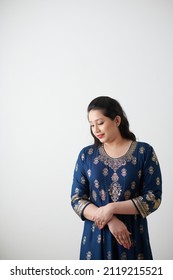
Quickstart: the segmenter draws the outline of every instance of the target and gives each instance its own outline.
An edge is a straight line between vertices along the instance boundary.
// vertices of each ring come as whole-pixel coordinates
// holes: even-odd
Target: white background
[[[83,223],[72,210],[70,203],[70,196],[73,171],[76,159],[81,148],[92,143],[86,112],[88,103],[94,98],[101,95],[107,95],[119,100],[128,117],[131,129],[140,141],[148,142],[154,147],[161,165],[163,180],[163,200],[160,209],[148,217],[151,242],[155,259],[173,259],[172,228],[173,173],[172,169],[173,151],[172,138],[173,134],[172,123],[172,110],[171,95],[173,91],[173,1],[168,0],[35,0],[0,0],[0,147],[0,259],[78,259]]]

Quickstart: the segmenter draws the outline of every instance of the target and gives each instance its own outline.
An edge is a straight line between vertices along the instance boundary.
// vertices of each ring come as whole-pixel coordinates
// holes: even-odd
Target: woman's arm
[[[130,234],[131,234],[128,230],[125,224],[115,216],[112,216],[108,223],[107,224],[110,231],[120,245],[127,249],[130,249],[131,245]],[[104,207],[101,207],[99,208],[93,204],[90,204],[86,206],[83,212],[83,216],[87,219],[93,221],[94,221],[94,217],[99,209]],[[101,229],[105,226],[103,225],[98,225],[98,228]]]
[[[79,154],[74,170],[72,187],[71,192],[71,204],[74,210],[79,217],[83,220],[86,218],[83,216],[83,212],[86,206],[87,206],[91,203],[89,197],[90,196],[89,191],[89,183],[86,175],[84,165],[85,167],[85,163],[84,148]]]
[[[124,201],[121,201],[109,203],[108,206],[113,213],[114,214],[119,214],[130,215],[134,215],[139,214],[139,213],[132,200],[128,200]]]
[[[98,207],[93,204],[90,204],[86,206],[83,212],[83,216],[87,219],[95,222],[96,225],[101,229],[110,221],[114,214],[130,214],[132,215],[139,214],[138,210],[136,208],[131,200],[127,200],[129,201],[117,202],[113,202],[106,205],[107,206]]]
[[[88,206],[87,204],[87,208],[86,206],[83,212],[83,216],[87,219],[91,221],[94,221],[94,217],[96,213],[99,208],[93,204],[91,202]]]
[[[108,223],[114,214],[131,215],[135,215],[140,213],[138,211],[131,199],[126,201],[114,202],[109,203],[106,205],[98,208],[94,213],[93,220],[98,227],[104,227],[104,225]]]

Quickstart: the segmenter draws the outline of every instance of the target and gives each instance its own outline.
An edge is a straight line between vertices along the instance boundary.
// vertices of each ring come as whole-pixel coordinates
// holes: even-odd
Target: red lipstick
[[[104,134],[100,134],[96,136],[100,139],[103,138]]]

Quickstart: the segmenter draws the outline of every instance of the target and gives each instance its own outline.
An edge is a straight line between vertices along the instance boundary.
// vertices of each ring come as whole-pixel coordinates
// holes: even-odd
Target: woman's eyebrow
[[[103,120],[101,119],[103,118],[97,118],[99,119],[93,120],[96,121]],[[91,124],[93,121],[89,121]]]

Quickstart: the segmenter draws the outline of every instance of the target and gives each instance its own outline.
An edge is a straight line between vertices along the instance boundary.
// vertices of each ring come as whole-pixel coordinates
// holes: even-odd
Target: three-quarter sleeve
[[[85,164],[85,155],[84,150],[82,150],[79,155],[76,163],[74,171],[72,188],[71,193],[71,204],[74,210],[79,217],[83,220],[85,219],[83,215],[83,212],[86,206],[91,203],[89,199],[89,183],[86,175],[84,166]]]
[[[151,146],[149,146],[146,152],[146,158],[144,163],[143,170],[141,170],[141,174],[143,183],[142,190],[139,196],[135,198],[131,199],[136,207],[143,218],[144,218],[156,210],[157,210],[160,205],[161,201],[162,191],[162,180],[160,168],[158,160],[154,150]]]

